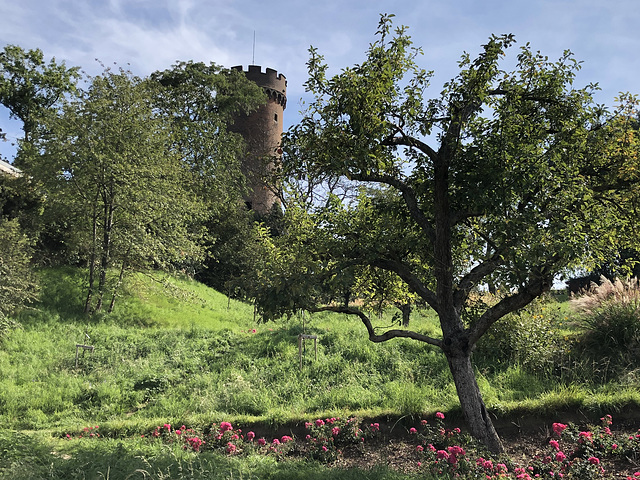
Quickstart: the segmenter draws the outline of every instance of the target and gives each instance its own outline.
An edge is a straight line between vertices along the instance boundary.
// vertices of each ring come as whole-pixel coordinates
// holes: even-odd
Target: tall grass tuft
[[[636,277],[625,281],[617,279],[613,282],[603,277],[601,285],[591,287],[584,295],[571,299],[570,303],[579,314],[578,325],[582,331],[578,341],[579,349],[599,372],[599,376],[605,380],[617,377],[624,371],[628,373],[640,368],[640,282]]]

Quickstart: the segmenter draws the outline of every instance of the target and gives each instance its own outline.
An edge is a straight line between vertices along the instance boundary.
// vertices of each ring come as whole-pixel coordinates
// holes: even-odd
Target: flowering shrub
[[[447,442],[459,440],[453,431],[442,430],[439,426],[429,429],[423,428],[432,435],[436,432],[436,441],[444,441],[437,447],[432,443],[425,444],[419,443],[416,448],[420,466],[427,471],[436,475],[448,474],[457,478],[512,479],[522,480],[541,479],[568,479],[592,480],[605,478],[606,472],[601,460],[605,458],[637,458],[640,453],[640,433],[623,438],[616,438],[610,428],[612,424],[612,417],[606,414],[601,420],[601,424],[587,430],[580,430],[576,425],[556,423],[552,424],[553,436],[548,443],[549,451],[535,456],[529,465],[510,467],[491,458],[479,457],[472,462],[464,448],[456,444],[445,446]],[[640,480],[640,471],[631,476],[626,480]],[[420,435],[416,427],[409,429],[410,434]],[[421,426],[426,427],[424,419]]]
[[[474,443],[469,435],[463,434],[459,428],[455,428],[451,429],[445,428],[444,421],[445,417],[443,413],[437,412],[435,415],[435,420],[431,423],[424,418],[418,427],[412,427],[408,430],[410,435],[416,435],[416,438],[423,448],[429,446],[433,446],[438,449],[445,449],[450,446],[456,445],[462,443]]]
[[[305,438],[308,445],[308,452],[311,457],[326,462],[331,461],[338,457],[342,452],[342,448],[352,445],[361,445],[365,440],[365,438],[370,438],[376,435],[380,428],[378,423],[372,423],[363,430],[360,426],[360,422],[354,417],[344,419],[332,417],[325,419],[318,419],[313,422],[307,422],[305,426],[308,432]]]
[[[609,414],[602,417],[599,425],[582,428],[573,424],[553,423],[551,436],[544,451],[534,457],[525,465],[517,465],[503,457],[494,457],[457,428],[445,429],[443,413],[438,412],[432,421],[422,420],[418,425],[408,428],[408,438],[415,443],[416,466],[424,472],[440,478],[499,480],[566,479],[592,480],[612,478],[605,465],[612,460],[637,460],[640,456],[640,431],[628,436],[615,435],[611,428],[613,421]],[[355,418],[325,418],[305,424],[307,432],[305,442],[297,442],[293,436],[287,435],[269,441],[263,437],[259,438],[251,431],[245,433],[228,422],[212,425],[206,435],[184,426],[174,427],[168,423],[156,427],[151,434],[143,437],[169,444],[174,444],[195,453],[210,449],[229,456],[256,454],[272,455],[280,459],[292,454],[307,456],[325,462],[331,462],[340,456],[346,448],[360,448],[369,439],[380,433],[379,423],[362,423]],[[85,428],[76,434],[66,434],[63,438],[100,438],[99,426]],[[640,470],[625,478],[625,480],[640,480]]]
[[[81,432],[73,435],[68,433],[64,435],[64,438],[69,439],[75,438],[79,439],[84,438],[96,438],[96,439],[101,437],[100,433],[98,432],[99,426],[95,425],[97,426],[84,427]]]

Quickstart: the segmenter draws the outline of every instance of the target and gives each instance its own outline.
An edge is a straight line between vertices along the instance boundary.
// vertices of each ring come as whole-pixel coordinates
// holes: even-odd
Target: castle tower
[[[280,159],[281,153],[279,148],[283,131],[283,112],[286,107],[286,77],[275,70],[269,68],[263,73],[260,66],[250,65],[245,73],[247,78],[263,88],[268,97],[267,103],[249,115],[243,115],[236,117],[229,130],[243,135],[249,151],[243,162],[243,172],[247,178],[250,193],[246,199],[247,204],[251,209],[260,214],[268,214],[277,200],[273,185],[269,186],[265,180],[273,169],[276,162]],[[243,71],[243,66],[234,66],[233,70]]]

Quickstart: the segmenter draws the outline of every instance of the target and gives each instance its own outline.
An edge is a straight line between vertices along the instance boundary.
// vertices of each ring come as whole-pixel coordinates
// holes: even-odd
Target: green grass
[[[274,323],[260,323],[254,316],[253,307],[230,299],[194,281],[157,274],[132,277],[112,314],[88,318],[82,312],[82,274],[76,269],[43,270],[43,302],[18,318],[22,326],[0,336],[0,451],[8,454],[0,463],[0,471],[8,478],[235,478],[333,478],[325,468],[311,462],[278,465],[263,457],[239,461],[208,455],[193,456],[173,450],[150,451],[134,438],[162,423],[185,424],[200,429],[224,420],[243,425],[261,424],[267,429],[327,416],[385,417],[422,416],[439,410],[454,418],[459,415],[458,399],[443,355],[436,348],[404,338],[376,345],[368,340],[364,326],[349,316],[325,313],[305,317],[297,316]],[[597,415],[640,406],[637,382],[597,384],[587,381],[569,384],[547,372],[533,372],[520,363],[494,363],[494,356],[477,358],[479,384],[489,409],[499,416],[538,414],[579,409]],[[64,434],[95,423],[111,439],[94,447],[57,440]],[[421,311],[412,317],[412,328],[435,336],[438,327],[433,312]],[[302,370],[299,366],[297,337],[301,332],[318,335],[317,360],[312,341],[306,341]],[[410,478],[383,469],[367,473],[353,473],[354,478]],[[76,342],[94,345],[94,353],[82,351],[75,367]],[[562,324],[564,303],[544,307],[558,312],[551,323]],[[377,322],[380,326],[390,325],[392,312]],[[27,464],[36,473],[20,472]],[[21,443],[29,444],[26,450],[15,449]]]

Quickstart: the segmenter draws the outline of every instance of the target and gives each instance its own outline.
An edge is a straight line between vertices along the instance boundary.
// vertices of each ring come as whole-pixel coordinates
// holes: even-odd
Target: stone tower
[[[267,179],[275,164],[281,157],[280,143],[283,131],[283,112],[286,107],[286,77],[275,70],[269,68],[263,73],[260,66],[251,65],[244,72],[247,78],[263,88],[268,97],[267,103],[249,115],[243,115],[236,117],[230,130],[243,135],[249,151],[243,162],[243,172],[247,178],[250,193],[246,199],[247,204],[251,209],[260,214],[267,214],[278,201],[274,185],[269,185]],[[243,66],[234,66],[233,70],[243,71]]]

